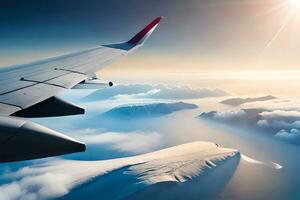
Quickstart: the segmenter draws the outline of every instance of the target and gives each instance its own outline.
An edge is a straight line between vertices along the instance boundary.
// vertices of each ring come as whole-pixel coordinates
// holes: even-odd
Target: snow
[[[194,104],[187,103],[181,102],[175,102],[173,103],[158,103],[130,105],[124,106],[119,106],[112,109],[104,113],[105,116],[116,117],[125,117],[129,118],[138,117],[142,117],[159,116],[169,114],[178,111],[188,109],[194,109],[198,108],[198,106]]]
[[[115,170],[127,167],[123,175],[131,175],[137,178],[139,182],[148,185],[167,181],[184,182],[202,174],[205,170],[216,167],[221,161],[239,154],[237,150],[220,147],[212,142],[198,142],[184,144],[153,152],[136,156],[116,159],[97,161],[86,161],[64,160],[53,161],[46,164],[23,168],[15,173],[7,174],[7,178],[15,179],[17,181],[4,185],[0,186],[0,196],[5,195],[7,199],[29,198],[36,199],[43,199],[61,196],[67,194],[71,189],[95,178],[106,174],[111,173]],[[6,190],[14,190],[10,193],[14,196],[9,196]]]

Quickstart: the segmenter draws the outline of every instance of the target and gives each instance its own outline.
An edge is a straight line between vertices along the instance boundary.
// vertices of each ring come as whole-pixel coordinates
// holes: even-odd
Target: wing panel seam
[[[87,74],[82,72],[68,69],[60,68],[56,68],[53,70],[57,70],[64,71],[74,73],[85,75],[87,75]]]
[[[30,87],[40,84],[44,83],[45,82],[50,81],[63,76],[68,74],[70,73],[64,73],[66,74],[62,74],[58,76],[54,77],[50,79],[48,79],[44,81],[31,81],[35,83],[34,84],[18,88],[14,90],[8,91],[0,94],[0,96],[3,95],[11,93],[17,91]],[[22,77],[21,76],[20,81],[26,81],[26,79]],[[49,83],[50,84],[45,83],[48,85],[53,85]]]
[[[24,109],[24,108],[18,105],[5,102],[0,101],[1,104],[5,104],[11,106],[18,107],[16,108]]]
[[[65,87],[60,85],[51,83],[48,83],[46,82],[50,80],[43,81],[39,81],[27,79],[22,79],[21,81],[31,82],[39,84],[44,84],[53,86],[62,87],[60,88],[69,89]]]

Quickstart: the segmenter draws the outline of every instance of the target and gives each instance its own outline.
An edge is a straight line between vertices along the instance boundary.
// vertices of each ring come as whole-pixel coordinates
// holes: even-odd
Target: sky
[[[281,71],[285,71],[284,77],[299,78],[298,65],[300,58],[298,54],[300,47],[299,33],[300,17],[299,13],[300,7],[296,0],[167,0],[163,1],[157,0],[113,0],[109,1],[89,0],[81,1],[77,0],[29,1],[6,0],[0,2],[0,65],[5,66],[53,56],[75,51],[96,45],[113,43],[127,40],[155,17],[160,16],[165,17],[157,30],[142,49],[105,69],[104,74],[140,73],[145,75],[153,73],[175,76],[182,73],[212,77],[256,77],[259,73],[263,78],[268,77],[270,69],[275,78],[282,77]]]
[[[240,197],[271,194],[278,198],[282,195],[298,195],[299,179],[296,175],[300,160],[294,157],[299,151],[298,147],[284,145],[253,134],[248,134],[249,130],[233,125],[233,130],[227,130],[221,125],[211,125],[199,122],[198,115],[202,112],[217,111],[216,115],[224,116],[239,114],[243,108],[266,108],[270,112],[264,112],[265,116],[276,116],[273,121],[266,117],[266,123],[289,127],[283,132],[278,132],[280,137],[289,137],[295,132],[298,141],[300,133],[297,119],[300,120],[299,106],[300,72],[299,68],[300,36],[300,0],[108,0],[48,0],[0,0],[0,66],[4,66],[22,63],[80,50],[98,45],[116,43],[128,40],[149,22],[158,16],[165,16],[160,25],[142,48],[130,55],[112,64],[99,72],[99,77],[111,81],[120,86],[124,83],[166,83],[175,85],[176,92],[166,86],[162,94],[167,95],[167,91],[177,98],[183,91],[190,94],[190,89],[180,89],[180,84],[187,84],[199,88],[220,88],[231,96],[221,98],[242,97],[248,98],[264,94],[279,97],[271,102],[257,102],[239,107],[230,107],[219,103],[221,99],[215,98],[184,100],[199,105],[198,110],[180,113],[139,123],[135,121],[103,121],[99,114],[112,107],[121,104],[158,102],[162,100],[149,100],[146,96],[160,92],[151,85],[153,90],[131,95],[123,92],[101,102],[98,96],[94,102],[83,103],[82,107],[87,110],[86,121],[80,116],[70,116],[67,120],[47,119],[38,119],[34,121],[53,129],[74,136],[74,132],[89,136],[88,132],[99,134],[107,133],[106,137],[112,139],[108,144],[118,150],[130,149],[138,140],[147,140],[148,149],[153,150],[161,145],[172,145],[197,140],[208,140],[222,145],[236,148],[247,155],[267,161],[280,163],[284,168],[280,173],[262,168],[248,168],[242,165],[225,192]],[[99,159],[98,155],[111,158],[122,155],[111,151],[103,151],[101,146],[95,144],[90,154],[83,155]],[[12,181],[26,185],[26,189],[20,192],[31,192],[37,186],[35,176],[30,176],[31,184],[26,184],[27,175]],[[62,181],[54,181],[46,176],[46,181],[53,183],[65,183]],[[110,92],[122,87],[113,87],[103,91]],[[76,93],[68,99],[74,103],[74,96],[85,92]],[[290,115],[298,115],[291,123]],[[77,153],[65,159],[77,158]],[[127,137],[121,133],[130,133],[132,137]],[[124,139],[130,146],[123,146]],[[197,93],[207,90],[191,90]],[[101,121],[96,124],[93,117]],[[48,185],[41,181],[43,188]],[[99,89],[101,98],[105,96]],[[9,181],[5,176],[3,181]],[[56,189],[61,187],[49,187]],[[236,187],[242,185],[246,187]]]

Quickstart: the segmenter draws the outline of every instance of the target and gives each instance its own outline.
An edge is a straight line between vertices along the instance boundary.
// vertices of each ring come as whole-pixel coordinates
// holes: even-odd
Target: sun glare
[[[299,9],[300,11],[300,0],[288,0],[289,5],[295,9]]]

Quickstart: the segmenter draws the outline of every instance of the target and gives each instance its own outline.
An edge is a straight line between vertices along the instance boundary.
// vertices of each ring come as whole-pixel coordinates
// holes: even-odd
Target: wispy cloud
[[[90,134],[82,134],[76,138],[89,144],[108,144],[110,149],[120,151],[120,152],[141,153],[148,152],[156,149],[162,146],[162,142],[163,140],[161,135],[155,132],[143,132],[139,131],[127,133],[120,133],[114,132],[102,133],[94,134],[98,131],[92,129],[84,132]]]
[[[272,162],[270,163],[265,162],[254,159],[249,157],[242,154],[241,157],[243,159],[247,162],[253,164],[261,165],[264,166],[269,167],[274,169],[278,169],[277,170],[282,168],[282,166],[280,164]]]
[[[185,86],[173,86],[161,85],[133,84],[131,85],[118,85],[108,89],[99,90],[95,92],[90,94],[83,99],[83,101],[106,100],[112,98],[139,98],[162,99],[192,99],[210,97],[216,97],[225,96],[229,94],[223,90],[217,89],[206,89],[204,88],[200,89],[196,89]]]

